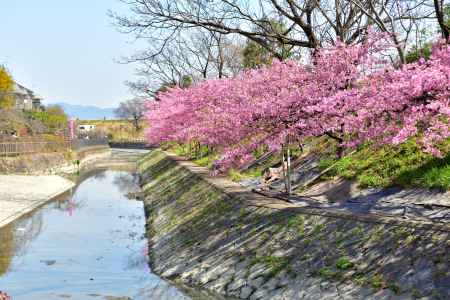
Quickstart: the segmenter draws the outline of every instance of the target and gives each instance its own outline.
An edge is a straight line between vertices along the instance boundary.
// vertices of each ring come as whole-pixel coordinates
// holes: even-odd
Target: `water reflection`
[[[5,274],[8,269],[12,259],[12,257],[14,253],[13,239],[12,226],[6,226],[5,228],[1,229],[0,230],[0,243],[1,247],[0,258],[0,276],[4,274]]]
[[[86,199],[71,197],[73,196],[67,196],[67,198],[63,201],[59,201],[55,202],[55,204],[54,208],[63,212],[68,216],[73,216],[76,210],[81,209],[82,209],[86,200]]]
[[[126,195],[126,197],[133,200],[135,195],[140,192],[139,179],[139,178],[138,174],[134,173],[130,175],[128,174],[119,174],[115,177],[114,182],[119,188],[124,195]]]
[[[144,231],[145,225],[142,202],[128,200],[125,195],[137,191],[138,176],[122,172],[106,171],[96,173],[91,177],[84,180],[74,191],[73,195],[52,203],[0,231],[0,288],[16,299],[63,299],[67,298],[78,299],[113,299],[118,296],[124,299],[190,299],[176,287],[152,274],[148,266],[148,246]]]
[[[101,181],[106,178],[106,170],[104,170],[102,171],[96,172],[92,177],[99,181]],[[123,174],[123,176],[130,176],[127,174]],[[119,176],[118,174],[117,176]],[[120,176],[122,176],[121,174]]]
[[[9,269],[12,260],[14,256],[19,257],[25,255],[29,244],[40,234],[42,227],[42,214],[38,212],[26,218],[22,219],[15,223],[0,229],[0,276],[5,274]]]

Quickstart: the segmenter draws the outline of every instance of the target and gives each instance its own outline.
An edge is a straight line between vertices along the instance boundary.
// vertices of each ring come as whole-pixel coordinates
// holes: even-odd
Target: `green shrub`
[[[45,110],[39,111],[33,111],[27,112],[28,116],[32,119],[39,120],[47,129],[47,133],[54,133],[67,127],[68,118],[62,108],[58,106],[48,106]]]

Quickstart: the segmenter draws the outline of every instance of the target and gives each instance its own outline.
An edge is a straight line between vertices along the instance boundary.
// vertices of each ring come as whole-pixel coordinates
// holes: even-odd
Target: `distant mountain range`
[[[103,108],[95,106],[77,105],[61,102],[56,103],[51,103],[62,107],[69,117],[77,119],[86,120],[90,120],[111,119],[116,119],[114,112],[115,108]]]

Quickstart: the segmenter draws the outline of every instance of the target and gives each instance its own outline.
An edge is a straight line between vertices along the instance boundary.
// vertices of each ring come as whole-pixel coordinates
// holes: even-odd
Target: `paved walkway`
[[[32,211],[36,208],[44,204],[53,198],[69,190],[76,184],[64,178],[56,175],[42,176],[3,175],[0,175],[0,228],[10,223],[20,217]]]

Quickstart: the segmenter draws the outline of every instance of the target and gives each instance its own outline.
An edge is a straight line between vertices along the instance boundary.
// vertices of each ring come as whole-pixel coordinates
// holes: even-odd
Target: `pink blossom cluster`
[[[338,139],[343,146],[352,147],[365,142],[371,142],[376,145],[388,143],[397,144],[417,135],[425,150],[439,156],[439,144],[450,135],[448,120],[450,112],[450,46],[441,42],[434,46],[432,57],[426,62],[422,60],[396,69],[383,59],[383,55],[391,46],[386,36],[372,33],[363,43],[348,45],[337,43],[335,47],[321,50],[315,55],[310,64],[303,64],[293,61],[275,61],[272,65],[259,69],[246,71],[233,78],[207,80],[187,89],[173,88],[159,96],[160,101],[151,103],[146,116],[150,125],[147,135],[151,143],[174,141],[184,143],[195,141],[214,147],[221,155],[218,165],[224,170],[243,164],[252,159],[251,153],[263,144],[271,150],[279,150],[288,137],[291,142],[300,142],[306,138],[328,135]]]

